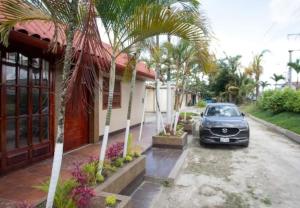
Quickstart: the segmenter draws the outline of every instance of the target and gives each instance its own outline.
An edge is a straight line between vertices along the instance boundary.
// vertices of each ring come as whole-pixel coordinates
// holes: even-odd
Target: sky
[[[288,36],[288,34],[300,34],[300,0],[201,0],[201,11],[205,14],[208,19],[209,24],[214,35],[211,45],[211,50],[216,53],[218,58],[223,58],[225,53],[232,56],[237,55],[242,55],[242,66],[245,67],[249,64],[254,54],[260,53],[264,48],[271,51],[265,55],[263,62],[264,71],[261,80],[272,82],[269,77],[274,73],[286,75],[288,70],[287,64],[289,60],[288,50],[300,50],[300,36]],[[293,60],[300,59],[300,51],[293,52]],[[293,81],[296,81],[296,75],[293,71]]]

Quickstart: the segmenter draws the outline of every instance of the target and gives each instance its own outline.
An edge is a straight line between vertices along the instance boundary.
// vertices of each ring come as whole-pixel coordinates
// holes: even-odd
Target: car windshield
[[[213,116],[230,117],[235,117],[240,116],[240,112],[238,110],[235,106],[223,105],[219,105],[221,106],[209,106],[206,112],[206,116]]]

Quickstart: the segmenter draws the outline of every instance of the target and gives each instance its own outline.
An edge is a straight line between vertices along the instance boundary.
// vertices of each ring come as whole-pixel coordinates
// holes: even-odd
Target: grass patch
[[[250,105],[241,107],[241,110],[246,112],[256,117],[274,124],[281,127],[289,130],[294,132],[298,134],[300,134],[300,113],[284,112],[276,114],[275,114],[269,111],[262,110],[255,105],[254,104]]]

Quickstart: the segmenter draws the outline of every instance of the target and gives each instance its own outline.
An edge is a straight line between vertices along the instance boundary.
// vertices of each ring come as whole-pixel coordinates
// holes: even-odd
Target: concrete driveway
[[[249,148],[244,148],[224,146],[220,147],[200,147],[197,138],[190,144],[188,150],[188,156],[177,180],[175,185],[172,188],[164,187],[162,192],[155,201],[153,207],[158,208],[242,208],[250,207],[257,208],[269,207],[276,208],[300,208],[300,145],[293,142],[284,136],[273,132],[269,130],[264,126],[249,118],[248,119],[250,125],[251,135]]]

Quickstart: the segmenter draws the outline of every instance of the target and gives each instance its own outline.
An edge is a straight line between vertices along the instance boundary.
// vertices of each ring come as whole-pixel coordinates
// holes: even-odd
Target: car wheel
[[[242,145],[243,147],[247,148],[249,145],[249,140],[248,142]]]
[[[200,140],[200,146],[205,147],[207,146],[207,144]]]

